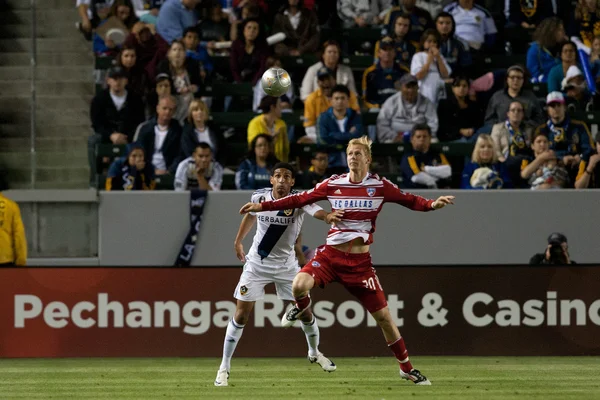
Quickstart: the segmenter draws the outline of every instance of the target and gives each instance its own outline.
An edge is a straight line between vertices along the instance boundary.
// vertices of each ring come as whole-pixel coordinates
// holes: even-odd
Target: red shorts
[[[338,282],[345,286],[348,291],[357,298],[366,309],[371,313],[375,312],[382,309],[388,305],[381,285],[372,264],[370,253],[362,253],[358,254],[346,253],[327,245],[318,248],[315,255],[300,271],[310,274],[315,280],[315,285],[322,287],[332,282]]]

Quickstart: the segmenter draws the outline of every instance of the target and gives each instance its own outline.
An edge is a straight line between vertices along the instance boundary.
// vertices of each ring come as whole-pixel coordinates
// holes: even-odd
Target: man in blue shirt
[[[159,35],[170,44],[173,40],[182,39],[184,30],[189,27],[197,25],[198,19],[194,9],[200,0],[167,0],[160,9],[156,28]]]

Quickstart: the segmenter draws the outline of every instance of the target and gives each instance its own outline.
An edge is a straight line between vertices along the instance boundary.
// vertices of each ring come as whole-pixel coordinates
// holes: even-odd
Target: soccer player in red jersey
[[[372,159],[370,139],[364,136],[358,139],[352,139],[347,146],[347,161],[350,172],[345,174],[332,176],[308,191],[273,201],[266,201],[259,204],[247,203],[241,208],[240,213],[256,212],[297,208],[322,200],[329,200],[333,210],[344,210],[341,221],[331,225],[325,245],[319,248],[313,259],[308,262],[294,278],[292,290],[296,303],[282,318],[282,326],[287,327],[292,326],[297,319],[305,313],[310,313],[311,302],[309,292],[315,285],[322,287],[331,282],[340,282],[349,292],[355,296],[371,314],[382,330],[389,347],[399,362],[401,377],[418,385],[431,385],[430,381],[417,370],[412,367],[404,341],[390,314],[383,290],[372,264],[369,247],[373,240],[376,218],[385,202],[394,202],[416,211],[432,211],[453,203],[454,196],[442,196],[435,200],[429,200],[400,190],[395,184],[368,171]]]

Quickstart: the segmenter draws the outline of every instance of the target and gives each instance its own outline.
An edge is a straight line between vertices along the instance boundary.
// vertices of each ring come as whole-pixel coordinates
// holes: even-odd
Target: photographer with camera
[[[554,232],[548,238],[548,245],[545,252],[536,254],[531,258],[529,264],[532,265],[566,265],[577,264],[571,260],[568,250],[568,242],[566,236],[560,233]]]

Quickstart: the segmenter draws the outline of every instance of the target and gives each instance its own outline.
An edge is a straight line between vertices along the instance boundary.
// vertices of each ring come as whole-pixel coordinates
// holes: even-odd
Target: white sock
[[[313,322],[307,323],[302,322],[301,326],[303,331],[304,331],[309,349],[309,353],[308,353],[310,357],[316,357],[318,353],[318,347],[320,338],[320,334],[316,319],[313,315]]]
[[[232,318],[228,324],[224,341],[223,352],[223,356],[221,364],[219,369],[225,369],[229,372],[231,365],[231,359],[236,347],[238,342],[242,335],[244,327],[244,325],[238,325]]]

